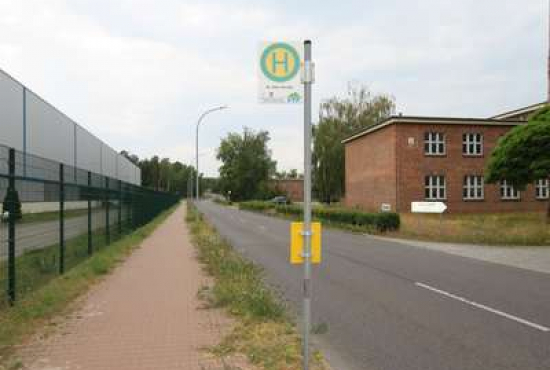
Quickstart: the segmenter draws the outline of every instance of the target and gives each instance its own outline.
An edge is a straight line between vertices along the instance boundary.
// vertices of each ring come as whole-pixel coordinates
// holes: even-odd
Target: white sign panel
[[[447,208],[447,206],[442,202],[411,202],[411,212],[416,213],[435,213],[439,214],[444,212]]]
[[[259,99],[260,103],[272,103],[295,104],[303,102],[303,86],[300,80],[300,70],[303,63],[303,54],[301,42],[261,42],[259,50],[258,66],[259,82]]]

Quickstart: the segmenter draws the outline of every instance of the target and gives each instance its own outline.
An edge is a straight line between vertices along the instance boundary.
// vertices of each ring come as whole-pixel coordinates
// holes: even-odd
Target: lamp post
[[[220,106],[218,107],[212,108],[202,113],[198,120],[196,127],[196,199],[198,202],[200,193],[199,184],[199,165],[198,144],[198,138],[199,128],[200,124],[205,116],[213,112],[229,108],[226,106]]]

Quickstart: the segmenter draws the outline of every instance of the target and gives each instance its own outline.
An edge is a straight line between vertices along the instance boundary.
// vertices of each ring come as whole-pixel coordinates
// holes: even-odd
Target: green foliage
[[[275,208],[275,204],[270,202],[260,201],[246,201],[244,202],[240,202],[238,206],[241,210],[262,211]]]
[[[194,239],[199,251],[199,260],[205,264],[207,272],[215,278],[216,282],[213,288],[210,303],[215,307],[227,307],[232,314],[260,320],[280,320],[284,318],[284,307],[263,284],[261,270],[251,262],[245,259],[233,250],[229,244],[223,241],[215,231],[200,218],[188,217],[187,220],[191,222],[191,229]],[[192,207],[188,207],[190,216],[197,210]]]
[[[276,172],[274,175],[274,178],[279,179],[296,179],[303,178],[303,175],[299,173],[298,173],[297,169],[291,169],[291,170],[287,172],[287,171]]]
[[[550,177],[550,106],[546,106],[530,117],[527,124],[515,127],[499,140],[497,146],[492,153],[487,166],[486,175],[486,182],[493,183],[504,179],[522,191],[528,184],[540,179],[546,179]],[[550,223],[550,202],[548,202],[547,213],[547,222]]]
[[[396,213],[368,213],[356,210],[340,208],[316,207],[312,209],[312,216],[319,220],[331,222],[338,224],[342,224],[363,227],[372,227],[378,231],[382,232],[400,229],[400,216]],[[295,217],[302,217],[303,213],[303,208],[299,205],[276,205],[270,202],[256,201],[243,202],[238,204],[240,209],[262,212],[269,210],[273,210],[279,214]]]
[[[22,212],[22,207],[17,190],[8,188],[3,202],[2,212],[8,212],[17,220],[21,220],[23,215]]]
[[[393,98],[385,95],[372,95],[364,86],[356,87],[350,86],[347,98],[341,99],[334,97],[321,103],[319,122],[314,128],[313,134],[314,138],[313,158],[314,168],[314,190],[317,196],[322,202],[329,203],[339,200],[344,195],[344,181],[345,169],[344,158],[344,147],[341,141],[353,132],[377,123],[393,114],[395,110],[395,104]]]
[[[178,161],[173,162],[168,158],[161,159],[157,156],[140,160],[136,155],[131,154],[126,151],[122,151],[121,154],[141,168],[141,177],[142,185],[149,188],[162,191],[178,193],[185,197],[192,196],[196,190],[196,171],[194,167],[189,165],[184,164]],[[203,179],[201,175],[201,195],[206,189],[213,187],[213,180]]]
[[[256,132],[245,127],[243,134],[235,133],[230,133],[222,140],[216,156],[223,163],[219,170],[220,174],[219,187],[223,195],[230,194],[231,201],[236,201],[247,200],[257,198],[262,199],[270,195],[270,190],[267,183],[271,175],[275,173],[276,162],[271,159],[271,153],[267,146],[270,138],[267,131],[262,131]]]
[[[550,107],[545,107],[531,117],[526,125],[516,126],[500,139],[489,160],[486,173],[486,181],[492,183],[502,180],[506,180],[520,189],[524,189],[526,185],[536,180],[550,177]]]

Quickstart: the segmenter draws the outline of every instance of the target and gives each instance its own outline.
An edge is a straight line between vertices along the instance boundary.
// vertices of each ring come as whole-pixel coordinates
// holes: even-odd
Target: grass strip
[[[497,246],[550,246],[550,228],[545,221],[544,213],[522,212],[504,213],[462,214],[445,214],[441,217],[437,215],[415,214],[401,214],[402,225],[399,231],[389,233],[389,236],[430,241],[477,244]]]
[[[301,340],[295,324],[291,322],[286,312],[286,308],[274,293],[264,283],[261,269],[234,251],[230,244],[221,238],[214,228],[205,221],[193,205],[188,205],[187,222],[191,231],[193,242],[197,248],[199,261],[203,264],[205,271],[214,278],[214,286],[202,288],[198,295],[211,307],[224,308],[237,320],[237,325],[220,343],[212,348],[212,352],[221,357],[236,354],[244,354],[252,364],[268,370],[286,370],[301,369],[302,363]],[[320,352],[313,352],[311,369],[325,369]]]
[[[34,332],[48,321],[56,316],[65,312],[73,301],[87,291],[95,283],[112,270],[128,256],[149,235],[176,209],[177,205],[163,212],[149,223],[113,243],[109,247],[103,248],[90,257],[68,271],[63,275],[52,279],[42,287],[28,294],[16,303],[16,305],[0,312],[0,355],[5,363],[14,346],[21,343],[23,339]]]
[[[16,295],[18,300],[44,285],[53,278],[57,277],[59,273],[59,244],[53,244],[48,246],[28,250],[17,256],[15,261],[16,269]],[[83,234],[67,240],[65,244],[65,268],[68,270],[80,263],[88,257],[87,234]],[[96,251],[101,248],[105,247],[105,233],[104,229],[96,229],[92,234],[93,251]],[[0,282],[2,282],[2,286],[7,286],[8,264],[7,258],[0,262]],[[3,290],[0,294],[0,311],[9,307],[7,293]],[[118,236],[114,235],[113,239]]]

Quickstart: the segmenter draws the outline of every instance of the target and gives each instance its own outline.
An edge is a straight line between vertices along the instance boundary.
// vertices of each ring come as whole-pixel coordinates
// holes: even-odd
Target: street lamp
[[[196,199],[198,202],[200,193],[199,188],[199,165],[198,144],[198,138],[199,128],[200,124],[205,116],[213,112],[225,109],[229,108],[228,107],[224,105],[224,106],[215,107],[208,110],[201,114],[201,115],[198,120],[196,127]]]

